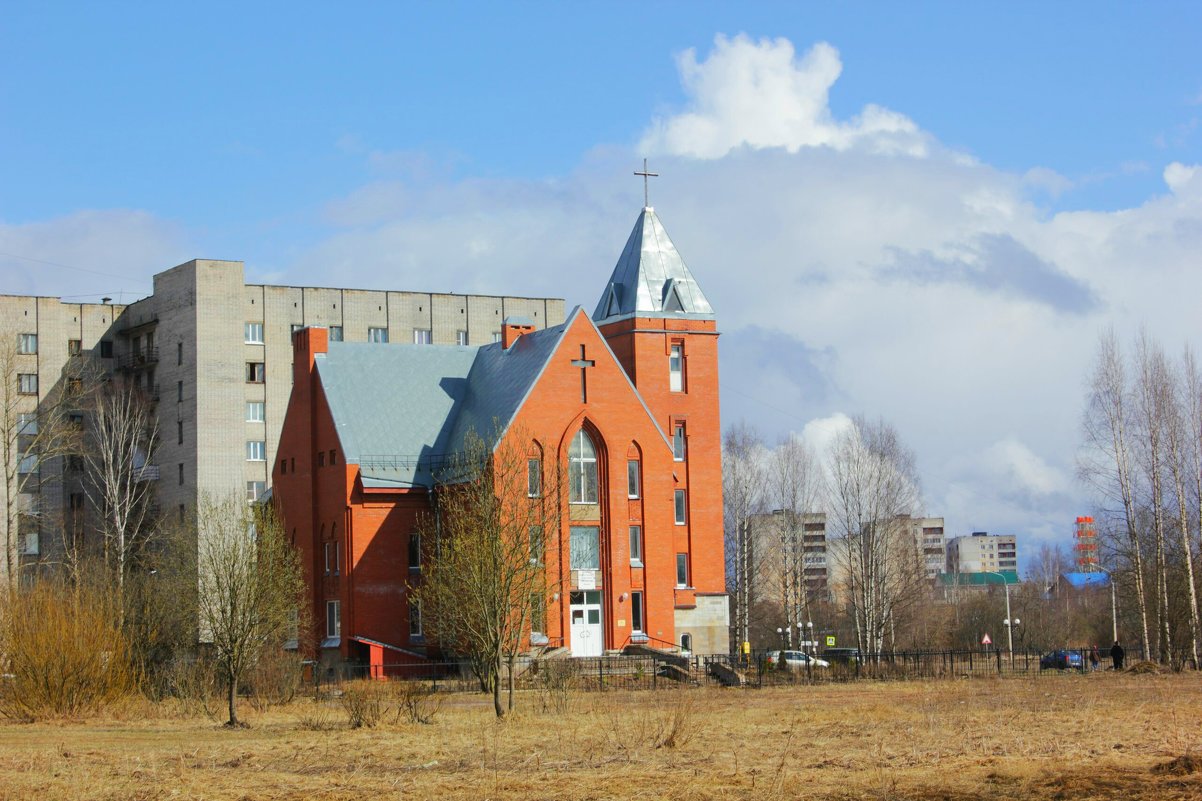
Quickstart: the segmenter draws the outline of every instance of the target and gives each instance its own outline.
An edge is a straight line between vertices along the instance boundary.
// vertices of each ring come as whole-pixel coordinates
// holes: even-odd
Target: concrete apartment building
[[[505,316],[527,317],[540,329],[565,321],[563,299],[510,297],[247,284],[242,262],[197,259],[154,275],[152,295],[127,306],[68,303],[49,297],[0,296],[0,337],[19,346],[17,364],[19,399],[32,412],[61,382],[73,359],[91,359],[102,372],[122,371],[136,378],[156,401],[159,429],[157,498],[162,514],[186,519],[202,494],[244,493],[253,500],[266,491],[292,383],[292,333],[306,326],[327,326],[332,340],[480,345],[498,341]],[[70,501],[62,489],[61,461],[41,464],[37,498],[28,499],[49,520]],[[22,560],[54,562],[58,551],[46,532]]]
[[[968,536],[959,536],[947,541],[946,572],[952,574],[987,573],[992,572],[1017,574],[1017,552],[1015,535],[991,535],[986,532],[974,532]]]

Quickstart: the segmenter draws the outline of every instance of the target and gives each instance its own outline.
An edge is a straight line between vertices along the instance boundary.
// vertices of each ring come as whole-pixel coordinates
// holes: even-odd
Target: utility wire
[[[136,281],[143,280],[126,275],[117,274],[74,266],[0,251],[0,257],[5,257],[67,269],[85,273],[109,277],[113,277]]]

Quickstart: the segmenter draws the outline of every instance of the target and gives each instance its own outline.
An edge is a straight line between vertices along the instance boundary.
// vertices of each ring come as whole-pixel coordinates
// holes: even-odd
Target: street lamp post
[[[809,643],[808,647],[803,645],[802,650],[812,655],[816,655],[816,645],[813,639],[813,621],[808,621],[803,624],[800,620],[797,624],[799,638],[804,643]]]
[[[1100,565],[1093,566],[1105,573],[1108,577],[1111,591],[1112,609],[1112,640],[1117,643],[1118,642],[1117,617],[1116,588],[1113,573]]]
[[[1017,625],[1019,621],[1012,618],[1011,613],[1010,599],[1008,582],[1005,575],[996,571],[982,571],[988,575],[990,574],[999,576],[1002,579],[1005,592],[1006,614],[1006,618],[1004,621],[1007,631],[1009,659],[1013,664],[1013,625]]]

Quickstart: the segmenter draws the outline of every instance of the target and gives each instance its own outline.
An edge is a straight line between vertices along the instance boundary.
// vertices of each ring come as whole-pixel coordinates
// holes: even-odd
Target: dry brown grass
[[[534,697],[519,698],[524,707],[505,721],[495,722],[487,697],[449,696],[432,725],[383,722],[374,728],[350,729],[338,707],[315,728],[313,699],[303,699],[250,717],[250,729],[230,731],[205,718],[184,718],[164,706],[129,709],[118,718],[83,724],[0,724],[0,797],[8,799],[360,799],[364,797],[460,799],[943,799],[1202,799],[1202,774],[1195,771],[1202,748],[1202,678],[1195,674],[1139,676],[1098,674],[1025,679],[863,684],[754,690],[702,689],[687,691],[575,694],[567,714],[539,710]],[[671,745],[663,741],[667,731],[678,731]]]

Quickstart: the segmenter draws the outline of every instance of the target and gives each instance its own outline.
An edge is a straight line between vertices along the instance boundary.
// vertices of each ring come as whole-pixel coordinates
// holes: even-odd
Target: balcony
[[[158,363],[159,359],[159,352],[157,347],[147,347],[139,350],[133,353],[121,356],[117,365],[117,369],[127,372],[132,372],[144,369]]]
[[[135,470],[135,477],[137,481],[158,481],[160,477],[160,467],[156,465],[145,465]]]

